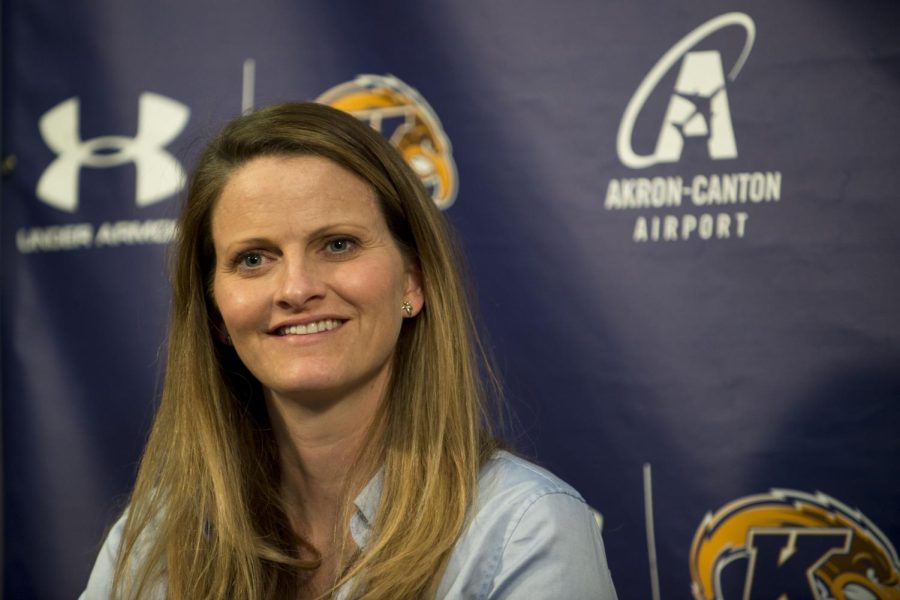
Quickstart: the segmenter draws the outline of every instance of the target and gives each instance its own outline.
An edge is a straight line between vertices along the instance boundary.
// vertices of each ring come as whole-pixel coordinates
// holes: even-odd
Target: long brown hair
[[[173,297],[164,390],[131,499],[113,586],[123,597],[140,597],[163,581],[171,598],[277,598],[296,594],[305,576],[318,562],[300,559],[297,547],[305,544],[291,530],[281,504],[277,453],[264,409],[260,385],[220,339],[219,321],[210,290],[215,258],[210,227],[213,208],[234,169],[259,156],[318,155],[332,160],[366,180],[374,189],[389,228],[402,251],[421,268],[426,306],[415,318],[405,320],[395,352],[391,380],[378,417],[380,436],[371,435],[361,455],[385,469],[381,504],[366,548],[343,567],[336,587],[352,582],[352,598],[392,600],[433,596],[450,553],[465,524],[481,465],[496,447],[485,405],[486,387],[496,391],[495,379],[475,329],[450,230],[413,172],[382,136],[346,113],[314,103],[285,103],[234,119],[205,149],[193,173],[178,227],[173,272]],[[347,493],[356,493],[372,470],[358,468]],[[349,515],[349,497],[344,502],[344,515]]]

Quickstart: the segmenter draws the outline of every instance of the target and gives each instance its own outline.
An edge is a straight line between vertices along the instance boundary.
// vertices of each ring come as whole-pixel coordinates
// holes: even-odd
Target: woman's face
[[[213,291],[223,324],[241,360],[271,396],[308,402],[334,401],[353,394],[382,393],[405,312],[400,308],[405,300],[413,305],[413,316],[421,309],[423,301],[419,271],[402,254],[387,226],[369,183],[328,159],[313,156],[255,158],[232,173],[212,213],[212,231],[216,260]]]

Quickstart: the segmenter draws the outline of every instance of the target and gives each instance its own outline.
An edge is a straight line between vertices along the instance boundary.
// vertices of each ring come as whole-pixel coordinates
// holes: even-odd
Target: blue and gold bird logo
[[[419,92],[394,76],[384,75],[362,74],[351,81],[340,84],[323,93],[315,100],[352,114],[383,134],[400,152],[407,163],[418,176],[429,192],[437,207],[443,210],[449,208],[456,199],[458,180],[450,142],[437,115],[429,104]]]
[[[809,598],[819,600],[900,600],[900,564],[896,550],[881,530],[858,511],[823,493],[810,494],[793,490],[775,489],[769,493],[744,497],[727,504],[715,513],[707,513],[695,535],[690,554],[690,567],[693,595],[696,600],[744,600],[754,598]]]

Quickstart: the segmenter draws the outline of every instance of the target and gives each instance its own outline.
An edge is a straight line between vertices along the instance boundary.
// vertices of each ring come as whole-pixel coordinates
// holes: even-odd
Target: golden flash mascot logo
[[[771,493],[745,497],[729,503],[714,514],[708,512],[695,535],[690,554],[690,567],[693,595],[696,600],[808,599],[823,600],[900,600],[900,563],[895,549],[883,533],[861,513],[822,493],[813,495],[796,491],[775,489]]]
[[[418,91],[395,77],[364,74],[351,81],[333,87],[319,96],[316,101],[347,112],[366,122],[386,137],[400,152],[407,163],[419,177],[430,193],[435,203],[442,211],[452,205],[456,197],[458,184],[457,175],[450,142],[435,112]]]

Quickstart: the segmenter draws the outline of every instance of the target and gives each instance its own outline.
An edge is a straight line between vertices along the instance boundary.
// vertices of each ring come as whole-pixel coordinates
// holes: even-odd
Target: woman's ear
[[[422,273],[418,261],[410,261],[407,267],[406,278],[406,282],[403,299],[403,303],[404,316],[408,317],[412,317],[418,314],[424,308],[425,298]]]

